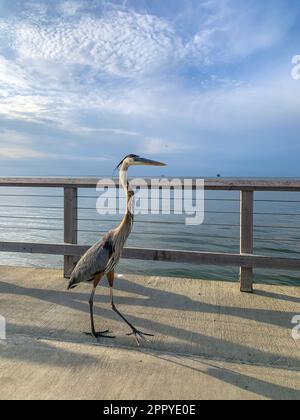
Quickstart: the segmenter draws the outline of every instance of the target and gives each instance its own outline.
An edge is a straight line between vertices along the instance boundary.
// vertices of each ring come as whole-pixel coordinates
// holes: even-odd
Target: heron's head
[[[118,169],[122,167],[125,171],[126,170],[131,166],[138,166],[142,165],[147,166],[166,166],[166,164],[159,162],[143,158],[137,155],[131,154],[132,155],[127,155],[119,164],[116,169]]]

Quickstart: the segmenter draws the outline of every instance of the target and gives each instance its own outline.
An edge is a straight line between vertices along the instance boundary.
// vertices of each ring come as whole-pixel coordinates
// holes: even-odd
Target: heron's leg
[[[140,331],[129,322],[120,312],[116,307],[114,303],[113,290],[114,276],[114,272],[110,272],[107,276],[110,287],[111,305],[113,310],[132,330],[132,333],[128,334],[129,335],[134,335],[138,346],[140,345],[140,339],[142,339],[146,341],[148,341],[145,336],[149,337],[153,337],[154,335],[146,333]]]
[[[96,332],[95,328],[94,319],[93,307],[94,305],[94,299],[97,286],[99,283],[101,279],[101,275],[100,277],[96,277],[94,281],[93,288],[90,298],[89,302],[90,310],[91,331],[91,333],[86,333],[86,335],[90,335],[96,338],[102,337],[107,338],[114,338],[116,337],[106,335],[104,335],[110,331],[108,330],[107,330],[100,332]]]

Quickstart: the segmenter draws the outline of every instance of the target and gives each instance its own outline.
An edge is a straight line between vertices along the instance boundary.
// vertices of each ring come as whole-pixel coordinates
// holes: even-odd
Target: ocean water
[[[172,215],[137,215],[132,233],[126,245],[135,247],[239,253],[239,192],[223,192],[205,191],[205,222],[198,226],[185,226],[185,216]],[[63,243],[63,190],[54,188],[12,188],[0,187],[0,241]],[[255,196],[255,242],[254,254],[278,257],[300,258],[300,193],[280,192],[257,192]],[[118,269],[119,273],[128,273],[218,280],[237,281],[239,273],[238,268],[195,265],[121,260]],[[79,244],[91,244],[99,239],[103,233],[116,226],[120,222],[121,215],[100,216],[96,210],[96,201],[99,195],[94,189],[79,189]],[[11,265],[62,268],[63,258],[55,256],[0,253],[0,265]],[[300,285],[300,271],[255,270],[255,280],[259,283]]]

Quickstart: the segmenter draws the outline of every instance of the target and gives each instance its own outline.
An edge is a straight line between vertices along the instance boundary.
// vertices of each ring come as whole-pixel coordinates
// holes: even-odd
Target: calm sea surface
[[[136,215],[136,222],[127,246],[153,248],[239,253],[239,192],[216,192],[206,191],[205,196],[205,221],[203,225],[187,227],[184,222],[186,216],[168,215]],[[63,243],[63,194],[61,189],[44,189],[0,188],[0,241],[23,241],[28,242]],[[255,253],[267,256],[300,258],[300,193],[273,193],[255,193]],[[129,273],[168,276],[174,276],[236,281],[238,277],[238,269],[152,262],[132,261],[122,261],[119,266],[119,273]],[[79,193],[79,244],[91,244],[100,238],[102,234],[117,225],[122,216],[99,216],[96,210],[96,200],[100,195],[94,190],[81,189]],[[62,267],[62,257],[38,255],[31,255],[0,253],[0,264],[41,267]],[[256,282],[284,284],[300,284],[300,272],[290,271],[256,270]]]

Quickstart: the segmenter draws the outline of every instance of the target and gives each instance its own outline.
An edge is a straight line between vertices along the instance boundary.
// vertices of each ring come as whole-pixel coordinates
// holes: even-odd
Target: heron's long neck
[[[121,167],[119,178],[120,180],[120,185],[122,185],[126,195],[126,211],[124,216],[120,224],[116,230],[116,236],[120,242],[120,245],[125,243],[132,229],[133,224],[134,220],[133,209],[133,198],[130,194],[128,190],[127,179],[127,168]]]

